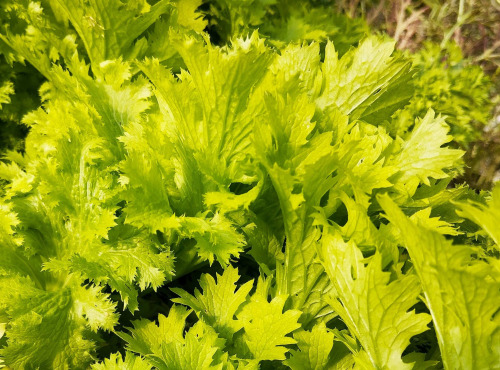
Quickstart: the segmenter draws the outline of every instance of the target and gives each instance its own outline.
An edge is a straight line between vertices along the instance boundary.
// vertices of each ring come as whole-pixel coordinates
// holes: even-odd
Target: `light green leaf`
[[[322,197],[334,183],[335,179],[330,175],[335,170],[334,149],[331,145],[332,137],[331,131],[307,139],[314,130],[316,125],[311,121],[314,113],[314,106],[305,93],[297,91],[295,87],[288,91],[266,95],[266,112],[254,133],[254,143],[256,151],[272,182],[280,203],[283,218],[286,240],[283,262],[277,266],[277,286],[279,295],[291,295],[292,307],[302,310],[306,316],[305,321],[326,315],[322,310],[327,306],[322,297],[329,288],[329,283],[321,265],[316,259],[316,250],[314,244],[319,237],[319,232],[313,225],[313,219],[309,216],[316,211]]]
[[[23,62],[27,61],[32,65],[46,78],[50,77],[50,72],[53,63],[59,61],[61,56],[69,62],[72,56],[76,55],[77,44],[75,35],[66,25],[58,21],[52,12],[48,3],[44,1],[43,8],[41,3],[28,0],[15,1],[16,4],[6,4],[11,12],[2,23],[2,31],[0,34],[0,39],[14,51],[5,54],[9,62],[18,61]],[[12,25],[18,23],[18,27],[11,28]]]
[[[235,230],[231,222],[225,218],[220,214],[215,214],[213,218],[206,221],[201,218],[187,218],[181,219],[184,230],[184,235],[193,237],[197,242],[196,246],[198,253],[202,259],[207,260],[212,264],[216,257],[220,263],[225,265],[229,264],[231,256],[238,256],[243,249],[244,241],[244,237]]]
[[[178,0],[177,4],[176,4],[178,16],[177,22],[181,25],[187,28],[192,29],[197,32],[202,32],[207,25],[207,21],[203,19],[203,16],[197,12],[198,8],[202,5],[203,0]]]
[[[175,305],[170,309],[168,316],[158,315],[158,326],[153,322],[144,319],[133,322],[133,329],[130,329],[131,334],[121,333],[117,334],[127,342],[127,348],[131,351],[144,355],[144,356],[161,352],[162,343],[179,342],[183,341],[183,333],[185,325],[185,320],[191,311],[181,306]]]
[[[246,182],[256,174],[248,164],[251,144],[250,137],[256,105],[248,104],[250,93],[259,83],[263,77],[272,55],[255,32],[250,38],[234,40],[232,47],[221,48],[210,45],[204,45],[200,40],[190,36],[176,36],[174,44],[187,66],[189,73],[182,72],[178,82],[154,60],[141,65],[142,69],[154,83],[161,108],[169,125],[170,137],[177,149],[179,156],[188,156],[180,163],[193,163],[205,178],[220,186],[228,186],[232,182]],[[197,181],[187,177],[183,182]],[[190,174],[186,170],[183,175]]]
[[[181,297],[173,299],[173,302],[183,304],[193,309],[197,314],[199,318],[214,328],[221,337],[231,341],[234,334],[244,327],[242,323],[234,319],[237,310],[246,300],[249,293],[253,286],[253,281],[249,281],[241,286],[236,291],[236,283],[240,277],[237,269],[229,266],[222,275],[217,275],[217,283],[213,277],[208,274],[201,275],[200,284],[202,292],[195,288],[194,296],[179,288],[170,289]]]
[[[500,317],[499,313],[500,305],[498,298],[500,287],[500,272],[493,264],[498,260],[492,260],[491,264],[483,260],[474,260],[472,256],[473,250],[469,246],[455,245],[437,232],[409,220],[388,196],[380,196],[378,199],[392,224],[399,228],[404,245],[408,250],[423,288],[426,303],[431,313],[440,348],[444,366],[448,369],[462,368],[487,369],[495,368],[500,362]]]
[[[406,141],[403,143],[399,152],[394,154],[389,160],[389,164],[394,166],[400,170],[394,180],[396,183],[396,189],[400,188],[402,192],[407,193],[412,196],[420,183],[430,185],[429,178],[440,179],[446,178],[449,175],[444,171],[455,167],[464,153],[460,150],[442,147],[452,139],[448,134],[449,128],[446,124],[444,118],[439,116],[435,117],[434,111],[430,109],[423,119],[417,119],[414,128]]]
[[[158,325],[145,319],[133,323],[134,328],[130,330],[131,334],[119,333],[120,337],[126,341],[128,350],[141,354],[154,366],[160,370],[207,369],[221,369],[223,365],[212,365],[216,351],[223,345],[224,341],[218,338],[212,328],[200,321],[188,330],[184,336],[185,319],[191,311],[175,304],[170,310],[168,317],[159,314]]]
[[[107,240],[104,243],[106,247],[99,250],[100,258],[106,260],[108,264],[112,266],[116,273],[126,277],[130,282],[136,281],[142,291],[151,286],[154,291],[174,275],[173,267],[174,257],[168,247],[160,243],[156,235],[153,235],[142,229],[137,229],[127,224],[120,223],[109,232]]]
[[[500,184],[498,184],[492,189],[491,198],[487,205],[471,201],[465,202],[457,202],[458,208],[457,213],[461,216],[471,220],[480,226],[493,240],[496,244],[498,249],[500,249],[500,228],[498,222],[500,219]]]
[[[460,233],[449,223],[440,219],[439,217],[431,217],[432,210],[430,207],[421,210],[413,214],[410,218],[413,221],[418,224],[420,224],[424,227],[434,230],[444,235],[459,235]]]
[[[133,355],[129,352],[127,352],[124,359],[121,353],[117,353],[111,354],[109,358],[100,363],[95,364],[91,365],[93,370],[151,370],[151,365],[148,364],[147,361],[138,356]]]
[[[222,370],[224,365],[222,362],[214,366],[215,355],[224,341],[218,338],[212,328],[199,320],[186,334],[183,343],[172,342],[167,345],[162,345],[161,362],[155,361],[153,362],[159,370],[182,370],[186,369],[209,370],[215,369]]]
[[[397,171],[396,167],[387,162],[384,152],[388,149],[392,141],[388,134],[382,128],[362,123],[358,123],[342,136],[337,138],[338,143],[335,148],[335,164],[336,174],[335,185],[331,191],[330,197],[334,199],[339,197],[342,191],[350,195],[354,195],[356,202],[362,206],[368,208],[370,203],[371,194],[375,189],[386,188],[392,186],[390,179]]]
[[[284,345],[295,344],[297,341],[286,335],[300,327],[298,320],[301,314],[299,310],[287,310],[283,313],[286,298],[282,296],[277,296],[269,302],[267,300],[267,295],[262,295],[256,292],[249,303],[245,305],[239,314],[237,314],[237,318],[243,322],[244,331],[243,338],[251,357],[260,361],[265,360],[284,360],[288,350]]]
[[[80,275],[83,281],[87,279],[99,285],[108,284],[111,289],[120,293],[124,306],[129,308],[133,313],[138,307],[137,292],[133,284],[137,282],[141,290],[151,287],[155,290],[173,276],[173,258],[169,250],[161,251],[148,234],[138,234],[132,229],[128,238],[126,238],[126,227],[122,227],[117,230],[113,230],[114,233],[122,231],[121,240],[112,240],[112,244],[95,245],[87,251],[83,250],[63,262],[53,259],[46,263],[44,267],[47,271],[61,272],[66,271]]]
[[[167,12],[170,5],[168,1],[162,0],[151,6],[146,1],[141,0],[125,3],[119,0],[112,0],[104,2],[99,0],[86,1],[82,0],[56,0],[58,6],[62,9],[82,40],[93,66],[105,61],[119,58],[132,52],[133,42],[152,24],[163,14]]]
[[[325,52],[325,61],[323,67],[324,89],[316,102],[320,110],[332,106],[354,119],[361,119],[365,116],[373,116],[377,109],[379,114],[374,116],[381,120],[384,116],[387,120],[395,110],[406,103],[411,97],[411,85],[406,84],[407,92],[395,94],[393,90],[408,81],[409,61],[400,57],[391,57],[394,51],[394,42],[385,40],[380,37],[370,36],[361,41],[358,47],[350,50],[339,59],[334,46],[330,41],[327,45]],[[380,115],[381,110],[388,110],[384,115]]]
[[[87,289],[71,283],[65,289],[50,291],[37,288],[30,279],[13,275],[9,277],[0,277],[0,313],[6,313],[8,320],[6,327],[7,344],[0,352],[7,365],[13,368],[31,368],[35,367],[61,369],[70,367],[82,369],[92,361],[93,343],[87,339],[87,325],[93,330],[102,329],[111,330],[118,320],[115,310],[115,305],[97,288],[91,287]]]
[[[9,104],[11,100],[10,95],[14,94],[14,86],[12,82],[10,81],[4,81],[0,86],[0,111],[2,108],[2,104]]]
[[[301,331],[295,332],[293,336],[297,343],[299,350],[290,350],[291,355],[290,358],[284,361],[284,364],[288,366],[293,370],[318,370],[325,369],[329,360],[329,356],[333,346],[334,334],[327,329],[324,323],[319,324],[314,326],[311,331]]]
[[[416,276],[412,275],[405,275],[391,281],[391,273],[382,271],[382,256],[377,251],[366,266],[362,253],[353,242],[344,242],[340,235],[326,231],[322,238],[322,260],[326,270],[335,288],[331,298],[330,303],[334,309],[346,324],[350,331],[361,343],[363,350],[355,354],[356,361],[362,366],[386,369],[399,369],[412,368],[411,364],[405,364],[402,359],[402,354],[409,344],[412,337],[427,330],[430,317],[425,314],[416,314],[409,309],[417,303],[417,298],[420,293],[420,285]]]
[[[279,19],[275,17],[261,25],[259,29],[263,34],[270,35],[270,42],[274,44],[281,49],[288,43],[301,42],[325,42],[330,39],[342,56],[350,48],[358,43],[365,35],[369,33],[369,29],[365,20],[361,18],[353,18],[346,14],[336,12],[333,7],[325,6],[320,6],[319,4],[299,1],[286,1],[279,3],[283,13]]]

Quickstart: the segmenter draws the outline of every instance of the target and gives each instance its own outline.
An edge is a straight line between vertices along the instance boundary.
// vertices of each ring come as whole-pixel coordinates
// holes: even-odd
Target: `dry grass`
[[[431,40],[443,44],[451,40],[457,42],[466,56],[478,63],[489,64],[488,68],[491,72],[493,67],[500,67],[500,0],[403,0],[380,0],[376,1],[364,0],[341,0],[334,3],[338,11],[344,12],[352,17],[364,17],[371,26],[377,29],[384,30],[396,40],[400,48],[414,50],[418,49],[424,40]]]

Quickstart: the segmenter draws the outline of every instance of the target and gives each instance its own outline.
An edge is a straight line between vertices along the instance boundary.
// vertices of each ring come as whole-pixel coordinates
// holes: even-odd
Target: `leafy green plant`
[[[410,50],[415,53],[415,64],[422,67],[417,80],[416,96],[410,109],[425,110],[424,106],[431,106],[438,112],[449,116],[448,120],[458,145],[467,150],[465,157],[466,166],[464,175],[457,181],[465,181],[472,187],[479,189],[490,189],[498,177],[500,166],[497,160],[500,140],[496,124],[499,111],[499,91],[500,41],[498,37],[500,30],[500,3],[495,0],[447,0],[443,1],[429,0],[412,1],[408,0],[346,0],[333,2],[326,0],[322,3],[330,5],[354,18],[361,16],[365,18],[371,29],[384,31],[396,40],[399,49]],[[399,122],[394,129],[403,131],[411,122],[411,113],[403,118],[403,126]],[[479,66],[486,72],[485,76]]]
[[[404,136],[407,128],[411,123],[411,117],[422,115],[427,109],[431,108],[446,116],[446,121],[450,126],[452,135],[458,147],[466,150],[471,143],[481,138],[483,128],[490,122],[493,105],[490,96],[492,89],[492,82],[479,66],[470,64],[463,56],[457,45],[449,44],[443,51],[438,44],[428,43],[421,50],[413,55],[414,65],[418,70],[415,85],[415,93],[409,105],[397,113],[394,120],[388,125],[388,130],[392,130],[400,136]]]
[[[307,34],[295,40],[274,39],[255,31],[225,43],[202,32],[211,20],[200,19],[201,2],[185,0],[176,2],[112,1],[106,8],[100,1],[60,1],[11,3],[1,38],[16,60],[30,62],[47,80],[40,89],[41,105],[21,119],[30,128],[23,151],[7,151],[0,165],[0,360],[11,369],[229,369],[428,368],[432,367],[489,369],[499,364],[498,241],[494,221],[499,191],[477,195],[465,186],[448,186],[462,167],[462,150],[454,148],[446,119],[429,108],[418,112],[412,108],[415,84],[410,58],[394,51],[395,43],[384,36],[353,37],[355,47],[346,48],[346,39],[329,41],[329,34]],[[403,136],[387,128],[402,111],[415,112]],[[213,17],[227,17],[213,10]]]
[[[335,43],[337,51],[342,55],[353,45],[357,44],[364,36],[370,32],[365,21],[360,18],[352,18],[344,14],[335,12],[331,6],[318,4],[313,4],[309,1],[283,0],[248,0],[244,1],[212,0],[206,2],[205,7],[209,9],[206,13],[209,25],[208,29],[213,38],[223,43],[227,43],[231,38],[243,36],[254,30],[258,29],[260,33],[267,37],[269,42],[280,48],[290,42],[309,41],[316,41],[325,42],[329,39]]]

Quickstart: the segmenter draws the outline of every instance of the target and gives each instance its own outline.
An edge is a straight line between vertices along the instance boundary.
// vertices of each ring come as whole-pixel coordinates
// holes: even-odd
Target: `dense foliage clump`
[[[398,51],[390,37],[371,33],[365,21],[337,13],[327,4],[272,0],[154,1],[23,0],[2,2],[0,44],[6,76],[0,88],[3,142],[0,176],[0,364],[12,369],[294,369],[405,368],[494,369],[500,362],[500,235],[497,227],[500,205],[500,186],[481,194],[453,182],[463,171],[463,154],[489,120],[490,78],[478,67],[465,63],[457,46],[449,43],[443,50],[430,43],[414,55]],[[27,136],[10,131],[18,122],[26,126]],[[32,77],[29,85],[22,83],[23,73]]]

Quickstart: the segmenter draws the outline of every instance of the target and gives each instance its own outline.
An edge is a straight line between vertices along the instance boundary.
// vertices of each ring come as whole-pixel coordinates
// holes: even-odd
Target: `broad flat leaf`
[[[243,338],[250,354],[252,358],[260,361],[265,360],[284,360],[288,350],[284,345],[295,344],[297,341],[286,335],[300,327],[298,322],[301,312],[297,310],[287,310],[283,312],[286,299],[282,296],[277,296],[268,303],[267,296],[258,294],[257,292],[249,303],[245,305],[239,314],[237,314],[237,318],[243,322],[244,331]]]
[[[281,51],[280,55],[275,58],[269,68],[269,72],[265,77],[263,84],[263,89],[268,89],[271,87],[280,88],[285,86],[296,78],[299,80],[303,90],[314,96],[318,95],[321,89],[322,79],[320,71],[320,45],[317,43],[312,43],[308,45],[289,44]]]
[[[377,251],[366,266],[361,252],[353,242],[344,242],[340,235],[327,232],[322,236],[322,259],[326,270],[335,288],[331,298],[330,303],[334,309],[346,324],[350,331],[361,343],[363,350],[355,354],[356,362],[363,366],[372,366],[376,368],[399,369],[412,368],[411,364],[405,364],[402,359],[402,354],[409,344],[412,337],[427,330],[427,325],[430,321],[429,315],[423,314],[417,314],[409,309],[417,303],[417,298],[420,293],[420,285],[416,276],[412,275],[405,275],[391,281],[391,273],[382,271],[382,256]]]
[[[461,233],[449,223],[440,219],[439,217],[431,217],[432,210],[430,207],[421,210],[413,214],[410,219],[418,224],[420,224],[425,227],[431,229],[440,233],[444,235],[458,235]]]
[[[411,97],[411,85],[406,84],[410,67],[410,61],[400,57],[391,57],[395,45],[393,41],[385,41],[380,37],[371,36],[362,40],[357,48],[350,50],[339,59],[333,44],[328,41],[325,52],[325,62],[323,66],[324,89],[316,102],[320,109],[324,109],[329,106],[333,106],[353,119],[363,119],[364,115],[368,117],[379,119],[389,119],[392,113],[405,104]]]
[[[200,321],[191,328],[186,334],[183,343],[173,342],[162,345],[162,350],[160,358],[152,362],[160,370],[176,370],[193,369],[222,370],[225,363],[213,364],[215,361],[215,355],[222,345],[224,341],[218,338],[216,334],[211,327]]]
[[[437,232],[409,220],[388,196],[378,198],[390,222],[399,228],[403,245],[407,248],[423,288],[426,303],[432,315],[444,366],[449,369],[461,368],[488,369],[497,367],[500,362],[500,319],[499,313],[500,303],[498,296],[500,288],[500,272],[491,265],[498,260],[486,261],[472,259],[473,249],[467,246],[455,245]]]
[[[202,32],[207,25],[207,21],[203,19],[203,16],[196,11],[202,4],[202,0],[179,0],[176,5],[178,16],[177,22],[181,25],[187,28],[192,29],[197,32]]]
[[[290,350],[291,355],[290,358],[284,361],[284,364],[289,366],[293,370],[318,370],[325,369],[329,360],[329,356],[333,346],[334,334],[327,329],[324,323],[319,324],[314,326],[311,331],[299,331],[294,333],[293,337],[297,342],[298,350]]]
[[[445,170],[454,168],[464,153],[460,150],[442,147],[452,139],[448,134],[449,128],[446,124],[444,118],[439,116],[435,117],[435,112],[431,109],[427,113],[423,119],[417,119],[415,127],[405,142],[403,143],[399,152],[394,154],[389,160],[389,164],[399,169],[399,172],[394,180],[396,183],[396,188],[400,188],[411,196],[415,193],[417,186],[421,183],[430,185],[429,178],[440,179],[448,177]]]
[[[181,297],[173,299],[173,302],[183,304],[193,309],[197,314],[199,318],[214,328],[217,333],[222,337],[231,342],[233,335],[243,327],[242,323],[235,320],[235,314],[239,307],[246,301],[248,294],[253,286],[253,281],[250,281],[241,286],[236,290],[236,283],[240,277],[237,269],[229,266],[222,275],[217,275],[217,282],[213,277],[208,274],[201,275],[200,284],[202,292],[195,288],[194,296],[179,288],[170,289]]]

